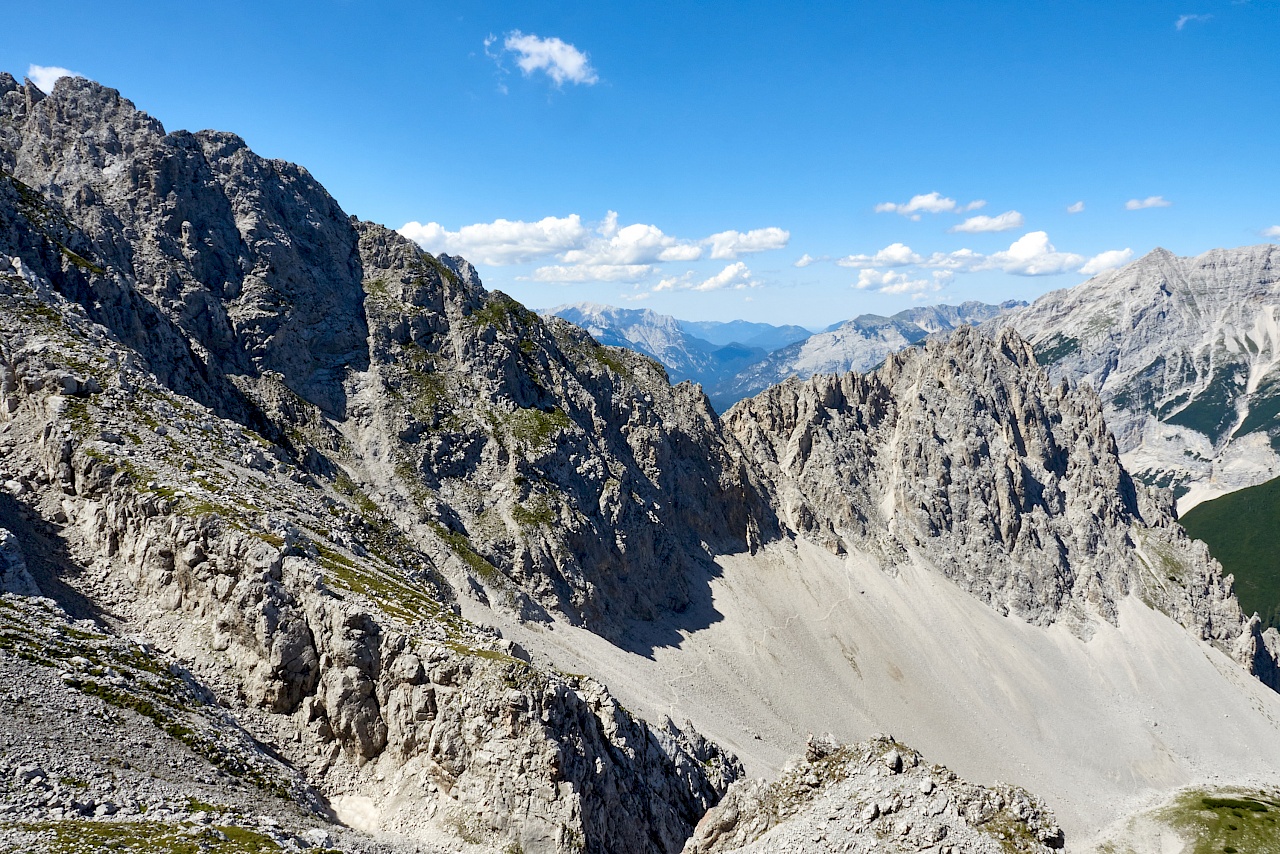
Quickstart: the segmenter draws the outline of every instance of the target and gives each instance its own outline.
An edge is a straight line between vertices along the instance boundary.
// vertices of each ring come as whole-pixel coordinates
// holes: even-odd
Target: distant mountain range
[[[995,306],[971,300],[958,306],[944,305],[912,308],[888,317],[868,314],[833,324],[817,334],[798,326],[782,326],[738,320],[726,322],[682,320],[645,309],[626,309],[586,302],[558,306],[541,313],[561,317],[589,331],[600,343],[628,348],[652,357],[666,367],[673,382],[692,380],[702,384],[717,411],[723,412],[733,404],[793,375],[806,379],[816,374],[870,370],[892,354],[939,332],[985,321],[1027,303],[1010,300]]]

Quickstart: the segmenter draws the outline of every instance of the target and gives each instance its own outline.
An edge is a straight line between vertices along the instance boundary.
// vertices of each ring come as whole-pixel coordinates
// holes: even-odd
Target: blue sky
[[[1160,245],[1182,254],[1280,239],[1280,58],[1280,0],[1186,0],[1182,2],[983,2],[779,3],[233,2],[197,4],[47,1],[8,8],[0,40],[0,67],[21,78],[33,66],[65,68],[114,87],[174,130],[212,127],[237,132],[259,153],[303,163],[350,212],[410,233],[431,249],[459,252],[475,260],[486,282],[536,307],[583,300],[648,307],[689,319],[746,319],[820,326],[867,311],[890,313],[914,304],[1033,297]]]

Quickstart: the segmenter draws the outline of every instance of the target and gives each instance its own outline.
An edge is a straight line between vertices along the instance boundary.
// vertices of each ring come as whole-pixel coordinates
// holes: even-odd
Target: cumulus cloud
[[[26,76],[42,91],[47,94],[51,93],[57,80],[63,77],[79,77],[84,76],[65,68],[54,66],[42,66],[30,63]]]
[[[536,268],[529,278],[534,281],[560,283],[597,282],[636,282],[650,277],[656,273],[656,267],[646,264],[580,264],[576,265],[553,265]]]
[[[1090,276],[1126,263],[1134,256],[1131,249],[1108,250],[1091,257],[1057,250],[1043,230],[1022,235],[1005,250],[984,254],[965,248],[949,252],[935,252],[924,257],[900,243],[889,246],[874,255],[851,255],[838,260],[837,264],[847,267],[861,268],[855,287],[891,294],[921,294],[940,289],[954,274],[987,271],[998,271],[1019,276],[1041,276],[1077,272]],[[892,268],[912,267],[932,271],[932,279],[921,278],[921,273]],[[1280,225],[1275,229],[1275,236],[1280,237]]]
[[[657,264],[696,261],[708,256],[718,260],[735,260],[739,255],[784,248],[791,234],[786,230],[774,227],[745,231],[723,231],[698,240],[682,239],[665,233],[655,225],[639,223],[619,225],[617,212],[611,211],[593,229],[576,214],[565,217],[549,217],[533,222],[499,219],[489,223],[477,223],[452,231],[435,222],[408,222],[398,230],[428,252],[462,255],[476,263],[501,266],[543,261],[545,265],[536,269],[530,279],[549,282],[634,281],[658,274]]]
[[[1118,267],[1130,261],[1134,255],[1130,248],[1121,250],[1109,250],[1095,256],[1091,259],[1078,270],[1079,273],[1092,276],[1104,271]]]
[[[1213,14],[1183,14],[1178,17],[1175,22],[1175,28],[1180,32],[1189,23],[1205,23],[1213,18]]]
[[[592,265],[645,264],[661,261],[690,261],[700,259],[703,251],[701,246],[667,235],[654,225],[636,223],[618,228],[616,212],[610,211],[598,232],[602,237],[587,242],[583,247],[566,251],[561,259],[570,264]]]
[[[870,269],[864,269],[859,272],[858,279],[854,286],[859,289],[871,289],[880,293],[899,295],[911,295],[916,298],[941,290],[954,274],[947,271],[935,271],[929,278],[913,278],[905,273]]]
[[[567,82],[584,85],[592,85],[598,82],[598,73],[591,65],[587,54],[557,37],[543,38],[533,34],[525,34],[518,30],[513,30],[505,36],[503,43],[505,50],[515,55],[515,63],[527,77],[538,71],[545,73],[558,87]],[[491,36],[485,43],[486,54],[494,40]]]
[[[1046,231],[1028,232],[1012,244],[1008,250],[994,253],[987,257],[985,264],[988,268],[999,269],[1007,273],[1026,276],[1054,275],[1079,269],[1088,259],[1075,253],[1058,252],[1049,239]]]
[[[1265,229],[1261,232],[1262,236],[1275,239],[1280,239],[1280,225],[1275,225]]]
[[[758,283],[754,280],[752,272],[744,262],[738,261],[725,267],[721,272],[699,282],[691,272],[678,277],[663,278],[653,289],[654,292],[664,291],[685,290],[704,292],[720,290],[729,288],[740,289],[755,287]]]
[[[838,266],[854,268],[875,267],[897,267],[923,263],[925,259],[911,250],[908,246],[900,242],[889,245],[873,255],[849,255],[836,260]]]
[[[1023,227],[1024,223],[1023,215],[1014,209],[993,217],[991,216],[980,215],[968,218],[960,224],[948,230],[952,232],[975,233],[1000,232]]]
[[[1131,211],[1152,208],[1162,208],[1172,206],[1171,202],[1158,195],[1148,197],[1144,199],[1130,199],[1125,204],[1125,209]]]
[[[907,203],[898,203],[886,202],[877,204],[874,209],[876,213],[897,213],[918,221],[921,217],[921,213],[963,213],[981,208],[987,203],[983,200],[978,200],[962,205],[952,198],[946,197],[935,191],[927,194],[914,195]]]
[[[732,260],[743,254],[748,254],[784,248],[789,243],[790,231],[775,227],[769,227],[742,232],[730,230],[712,235],[702,242],[711,247],[710,258],[720,260]]]
[[[1082,212],[1085,208],[1085,203],[1082,201],[1078,201],[1066,207],[1066,209],[1069,214],[1076,214]]]
[[[465,226],[453,233],[437,223],[408,222],[398,230],[401,235],[415,242],[428,252],[463,255],[473,262],[495,265],[519,264],[568,251],[578,246],[590,235],[577,213],[564,218],[546,217],[536,222],[514,221],[499,218],[491,223],[481,223]]]
[[[797,268],[804,268],[809,266],[819,260],[805,252],[801,257],[794,262],[793,266]]]

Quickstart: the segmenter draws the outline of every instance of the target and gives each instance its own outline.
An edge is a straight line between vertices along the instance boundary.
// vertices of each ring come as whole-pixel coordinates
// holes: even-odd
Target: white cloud
[[[1092,276],[1104,271],[1118,267],[1130,261],[1134,255],[1131,249],[1127,248],[1122,250],[1109,250],[1096,255],[1078,270],[1079,273]]]
[[[51,93],[57,80],[63,77],[81,77],[84,76],[65,68],[54,66],[43,66],[32,64],[28,66],[27,77],[42,91],[47,94]]]
[[[429,252],[462,255],[475,263],[498,266],[515,265],[555,258],[559,263],[537,268],[530,278],[539,281],[634,281],[659,273],[655,265],[667,262],[691,262],[707,257],[733,261],[738,255],[785,247],[791,233],[774,227],[744,231],[724,231],[699,240],[681,239],[667,234],[655,225],[639,223],[619,225],[617,212],[610,211],[594,229],[583,223],[581,216],[550,217],[534,222],[499,219],[489,223],[475,223],[451,232],[437,222],[408,222],[398,232]]]
[[[534,281],[564,283],[587,282],[636,282],[656,274],[656,268],[647,264],[581,264],[568,266],[556,265],[536,268],[529,278]]]
[[[886,202],[877,204],[874,209],[877,213],[897,213],[919,221],[921,212],[934,214],[941,213],[961,213],[979,209],[987,203],[983,200],[977,200],[964,205],[958,204],[955,199],[944,197],[936,191],[926,194],[918,194],[905,203]]]
[[[400,234],[417,243],[427,252],[463,255],[473,262],[494,265],[517,264],[568,251],[582,243],[590,235],[577,213],[563,218],[547,217],[535,222],[514,221],[498,219],[491,223],[481,223],[465,226],[453,233],[433,221],[424,225],[416,221],[407,223],[398,230]]]
[[[699,259],[703,251],[701,246],[667,235],[654,225],[633,224],[618,228],[616,212],[610,211],[598,230],[603,239],[590,240],[581,248],[566,251],[561,259],[567,263],[591,265],[646,264],[658,261],[690,261]]]
[[[858,282],[853,286],[859,289],[871,289],[881,293],[897,295],[909,294],[914,296],[923,295],[941,290],[950,279],[952,273],[944,271],[935,272],[930,278],[912,278],[905,273],[870,269],[864,269],[859,272]]]
[[[992,253],[980,267],[984,269],[999,269],[1007,273],[1028,276],[1053,275],[1076,270],[1086,263],[1086,259],[1079,254],[1058,252],[1043,230],[1028,233],[1014,242],[1007,251]]]
[[[1180,31],[1189,23],[1196,22],[1207,22],[1213,18],[1213,14],[1185,14],[1178,17],[1175,22],[1175,28]]]
[[[516,55],[516,63],[527,77],[537,71],[545,72],[559,87],[566,82],[577,84],[592,85],[599,81],[597,72],[590,64],[588,55],[557,37],[543,38],[516,30],[505,35],[504,48]],[[486,54],[492,41],[486,40]]]
[[[793,266],[797,268],[804,268],[810,266],[818,260],[807,253],[804,253],[801,257],[794,262]]]
[[[1065,208],[1069,214],[1076,214],[1085,210],[1085,203],[1082,201],[1078,201]]]
[[[1158,208],[1169,207],[1173,203],[1160,196],[1151,196],[1144,199],[1130,199],[1125,204],[1125,209],[1131,211],[1152,208]]]
[[[980,215],[968,218],[962,223],[948,230],[952,232],[977,233],[1000,232],[1023,227],[1024,223],[1023,215],[1014,209],[993,217]]]
[[[700,282],[695,282],[692,272],[676,277],[664,278],[653,288],[653,292],[680,290],[690,290],[704,292],[726,289],[726,288],[739,289],[758,286],[745,262],[738,261],[725,267],[721,272]]]
[[[924,259],[901,242],[889,245],[873,255],[850,255],[836,260],[836,264],[843,267],[861,268],[866,267],[897,267],[923,263]]]
[[[730,230],[714,234],[702,242],[711,247],[710,258],[720,260],[732,260],[741,255],[784,248],[789,241],[790,231],[775,227],[769,227],[742,232]]]
[[[1280,225],[1276,225],[1264,229],[1261,233],[1264,237],[1280,239]]]
[[[1133,258],[1131,249],[1105,251],[1091,258],[1075,253],[1057,251],[1044,230],[1027,233],[1012,243],[1008,249],[986,255],[967,248],[922,256],[900,243],[892,244],[874,255],[851,255],[837,260],[838,266],[862,268],[857,287],[864,288],[874,287],[887,293],[919,292],[921,286],[908,287],[907,282],[916,281],[909,273],[887,273],[881,268],[913,266],[934,271],[933,276],[949,279],[953,274],[996,270],[1015,275],[1030,276],[1053,275],[1077,271],[1089,275],[1123,264]],[[904,289],[897,291],[883,290],[885,285],[896,285]],[[1275,233],[1280,237],[1280,226]]]

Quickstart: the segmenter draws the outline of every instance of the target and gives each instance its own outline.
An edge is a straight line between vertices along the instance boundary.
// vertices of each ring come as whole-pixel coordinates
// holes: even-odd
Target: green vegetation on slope
[[[1191,838],[1193,854],[1280,854],[1280,803],[1260,791],[1261,796],[1213,797],[1199,792],[1188,792],[1164,813],[1171,825]]]
[[[1195,397],[1190,404],[1165,419],[1167,423],[1187,427],[1208,436],[1213,443],[1217,444],[1234,424],[1237,417],[1235,402],[1244,392],[1248,374],[1247,367],[1241,364],[1231,364],[1214,373],[1208,386]]]
[[[1280,478],[1199,504],[1179,520],[1189,535],[1206,543],[1212,555],[1223,564],[1225,570],[1235,575],[1236,593],[1246,614],[1257,612],[1267,626],[1280,627]]]

